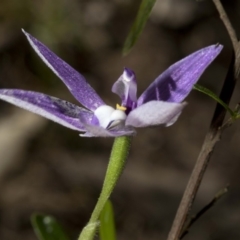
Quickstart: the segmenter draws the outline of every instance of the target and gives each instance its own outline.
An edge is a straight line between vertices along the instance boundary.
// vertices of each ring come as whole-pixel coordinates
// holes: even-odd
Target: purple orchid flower
[[[137,96],[137,86],[135,74],[132,70],[125,68],[122,74],[112,87],[112,91],[121,97],[122,102],[121,106],[117,105],[116,109],[105,104],[95,91],[86,81],[84,77],[57,56],[39,41],[23,30],[23,31],[31,45],[36,52],[46,64],[63,82],[72,94],[85,108],[83,108],[63,100],[47,95],[40,93],[15,89],[0,89],[0,99],[8,102],[49,119],[71,129],[83,132],[80,136],[89,137],[95,137],[99,136],[108,137],[115,137],[125,135],[131,135],[135,134],[135,128],[160,125],[169,126],[173,124],[178,118],[186,104],[182,102],[187,96],[204,71],[220,52],[223,47],[219,44],[209,46],[198,51],[177,62],[171,66],[154,80],[138,99]]]

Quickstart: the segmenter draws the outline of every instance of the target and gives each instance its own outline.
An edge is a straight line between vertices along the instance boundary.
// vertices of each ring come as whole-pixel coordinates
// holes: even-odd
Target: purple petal
[[[119,78],[114,84],[112,88],[112,92],[113,92],[120,96],[120,97],[122,101],[122,106],[127,107],[128,111],[132,110],[135,106],[137,101],[136,92],[137,94],[137,86],[136,81],[135,74],[131,69],[125,68],[123,73]]]
[[[83,123],[86,130],[86,133],[82,134],[80,134],[80,136],[85,137],[116,137],[126,135],[135,135],[135,129],[130,126],[121,125],[117,126],[111,130],[103,128],[103,127],[95,125],[92,125],[88,123],[81,117],[80,118],[81,122]]]
[[[35,51],[45,63],[64,83],[75,98],[84,106],[89,109],[93,111],[101,105],[105,104],[92,87],[86,82],[85,78],[65,62],[56,55],[42,43],[23,30],[23,32],[26,36],[31,45]]]
[[[87,131],[86,133],[82,134],[80,134],[80,136],[85,137],[111,137],[128,136],[135,135],[135,131],[132,129],[129,130],[127,129],[119,131],[110,131],[99,126],[87,125],[85,127]]]
[[[172,103],[160,101],[151,101],[149,102],[144,104],[130,112],[130,113],[127,118],[125,124],[130,126],[137,127],[143,127],[154,126],[163,124],[167,126],[169,126],[173,124],[177,119],[181,113],[182,109],[186,106],[186,103]]]
[[[138,100],[138,106],[150,101],[155,100],[165,101],[170,102],[180,102],[184,100],[187,96],[191,90],[193,86],[198,80],[204,71],[209,65],[217,56],[224,46],[218,44],[207,47],[195,52],[194,53],[179,61],[171,66],[159,76],[154,81],[143,93]]]
[[[86,131],[83,124],[80,122],[79,118],[84,116],[85,121],[90,123],[93,113],[88,111],[69,102],[53,97],[40,93],[30,91],[26,91],[15,89],[0,89],[0,99],[13,104],[17,106],[30,111],[60,124],[71,129],[81,131]]]

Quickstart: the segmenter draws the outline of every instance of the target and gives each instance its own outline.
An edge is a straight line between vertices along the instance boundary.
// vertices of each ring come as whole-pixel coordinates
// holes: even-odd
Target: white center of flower
[[[94,114],[98,119],[100,126],[104,127],[102,128],[107,128],[109,124],[109,123],[117,121],[117,122],[122,121],[123,121],[126,119],[126,115],[124,111],[120,110],[116,110],[110,106],[104,105],[105,106],[101,106],[94,111]]]

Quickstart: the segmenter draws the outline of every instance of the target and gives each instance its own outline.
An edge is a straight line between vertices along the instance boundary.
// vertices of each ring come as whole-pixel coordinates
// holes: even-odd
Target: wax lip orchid
[[[23,31],[31,45],[36,52],[46,64],[64,83],[72,94],[85,108],[51,96],[36,92],[16,89],[0,89],[0,99],[8,102],[54,121],[64,126],[77,131],[84,132],[79,136],[92,137],[102,136],[105,137],[115,137],[125,135],[131,135],[135,134],[135,128],[161,125],[168,126],[172,125],[178,118],[186,104],[182,102],[187,96],[204,71],[220,52],[223,47],[219,44],[206,47],[195,52],[183,59],[175,63],[155,79],[139,98],[137,98],[137,86],[135,74],[132,70],[125,68],[122,74],[112,87],[112,91],[120,96],[122,103],[115,108],[105,104],[104,102],[90,85],[86,82],[85,78],[51,51],[42,43],[23,30]]]

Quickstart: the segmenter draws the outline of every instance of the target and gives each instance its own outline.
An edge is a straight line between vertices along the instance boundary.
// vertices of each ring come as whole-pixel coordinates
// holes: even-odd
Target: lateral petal
[[[160,101],[151,101],[149,102],[144,104],[130,112],[126,120],[125,124],[126,126],[141,127],[155,126],[164,124],[165,126],[169,126],[173,124],[177,119],[181,113],[181,112],[186,105],[186,103],[172,103]]]
[[[96,125],[90,124],[85,121],[85,119],[80,116],[80,119],[82,123],[83,123],[86,130],[86,133],[82,134],[80,134],[80,136],[85,137],[115,137],[127,135],[135,135],[136,132],[135,132],[134,128],[130,126],[126,126],[123,124],[118,125],[115,127],[110,129],[106,129],[98,125]]]
[[[181,60],[177,62],[171,66],[154,80],[138,99],[138,106],[150,101],[155,100],[165,101],[170,102],[180,102],[184,100],[187,96],[191,90],[193,86],[198,80],[204,71],[217,56],[221,51],[223,46],[218,44],[216,45],[212,45],[195,52]]]
[[[89,109],[93,111],[100,106],[105,104],[95,91],[87,82],[84,77],[64,61],[61,59],[43,44],[35,38],[23,30],[23,31],[34,50],[45,63],[64,83],[75,98],[84,106]]]
[[[51,96],[40,93],[15,89],[0,89],[0,99],[27,110],[42,116],[60,124],[71,129],[79,131],[86,131],[83,124],[80,121],[80,116],[84,115],[84,118],[90,123],[93,113],[75,105],[71,103]]]
[[[111,137],[128,136],[135,135],[135,131],[133,129],[129,130],[127,129],[116,131],[110,131],[99,126],[89,125],[85,127],[87,131],[87,132],[83,134],[80,134],[80,136],[85,137]]]

